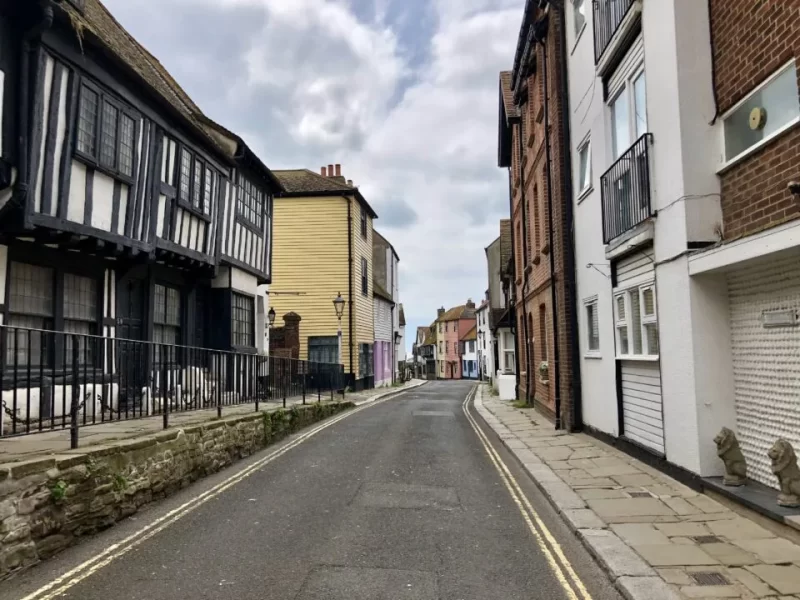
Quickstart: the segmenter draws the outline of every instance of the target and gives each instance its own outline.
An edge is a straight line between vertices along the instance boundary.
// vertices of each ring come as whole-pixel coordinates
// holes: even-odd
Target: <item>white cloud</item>
[[[484,249],[498,234],[498,221],[508,213],[508,187],[506,173],[497,168],[498,72],[511,67],[524,0],[138,0],[105,0],[136,37],[148,46],[209,115],[241,134],[271,167],[316,167],[333,162],[342,162],[346,177],[354,179],[381,216],[376,225],[396,247],[401,258],[401,294],[410,328],[433,320],[436,308],[479,299],[487,285]],[[156,24],[148,15],[158,13],[166,16]]]

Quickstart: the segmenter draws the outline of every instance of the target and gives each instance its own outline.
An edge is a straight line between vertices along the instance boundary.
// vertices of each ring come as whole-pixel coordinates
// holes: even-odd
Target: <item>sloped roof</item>
[[[506,118],[507,119],[519,116],[519,111],[514,101],[512,86],[512,71],[500,71],[500,87]]]
[[[287,193],[295,193],[304,194],[320,192],[353,192],[355,188],[349,185],[340,178],[323,176],[308,169],[294,169],[290,170],[275,170],[274,172],[283,186]]]
[[[405,326],[406,324],[403,305],[399,303],[399,325],[401,326]]]
[[[84,0],[84,8],[80,11],[67,2],[55,5],[65,13],[72,27],[82,44],[88,39],[96,43],[128,67],[145,82],[148,87],[165,101],[195,128],[196,132],[204,137],[216,148],[224,150],[217,141],[211,137],[199,121],[198,117],[202,112],[158,60],[141,45],[132,36],[111,14],[99,0]]]
[[[459,305],[448,310],[437,320],[441,322],[456,320],[460,319],[475,318],[475,311],[474,307],[468,308],[467,305]]]
[[[393,245],[381,234],[377,230],[373,229],[373,245],[380,243],[391,249],[396,259],[399,261],[399,256],[396,251]]]
[[[330,177],[324,176],[308,169],[273,170],[274,174],[286,192],[281,195],[288,197],[295,196],[333,195],[338,196],[354,195],[365,208],[373,219],[379,218],[377,214],[361,194],[357,187],[348,185],[343,177]]]
[[[470,330],[465,333],[460,339],[460,341],[471,341],[477,339],[477,325],[474,325]]]

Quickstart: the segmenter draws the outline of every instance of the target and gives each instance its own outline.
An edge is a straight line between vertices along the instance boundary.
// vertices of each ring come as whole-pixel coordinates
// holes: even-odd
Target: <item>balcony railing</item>
[[[594,27],[595,59],[595,64],[599,63],[601,57],[608,46],[617,30],[636,0],[594,0],[593,23]]]
[[[651,194],[649,157],[652,134],[646,133],[635,142],[601,177],[603,232],[603,239],[605,244],[631,229],[651,216]]]
[[[158,343],[34,329],[0,326],[0,360],[2,364],[0,383],[0,437],[70,429],[72,446],[77,448],[79,427],[106,422],[162,416],[164,427],[168,426],[170,413],[214,409],[221,418],[223,407],[246,404],[277,403],[286,404],[287,399],[307,401],[331,397],[345,387],[344,370],[342,365]]]

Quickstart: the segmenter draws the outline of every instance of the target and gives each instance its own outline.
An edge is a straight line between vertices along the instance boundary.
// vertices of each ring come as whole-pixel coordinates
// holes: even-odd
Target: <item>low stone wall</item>
[[[23,462],[0,464],[0,580],[53,555],[76,541],[79,537],[100,531],[133,514],[144,505],[172,494],[194,481],[217,471],[315,422],[353,407],[350,402],[327,404],[313,404],[229,418],[162,432],[155,435],[72,451],[66,453]]]

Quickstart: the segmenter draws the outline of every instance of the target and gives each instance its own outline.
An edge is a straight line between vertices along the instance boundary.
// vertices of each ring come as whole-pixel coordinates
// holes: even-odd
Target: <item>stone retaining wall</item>
[[[75,542],[79,537],[100,531],[133,514],[143,505],[170,495],[194,481],[215,472],[310,424],[353,407],[351,402],[314,404],[229,418],[162,432],[155,435],[86,448],[23,462],[0,464],[0,580],[53,555]]]

